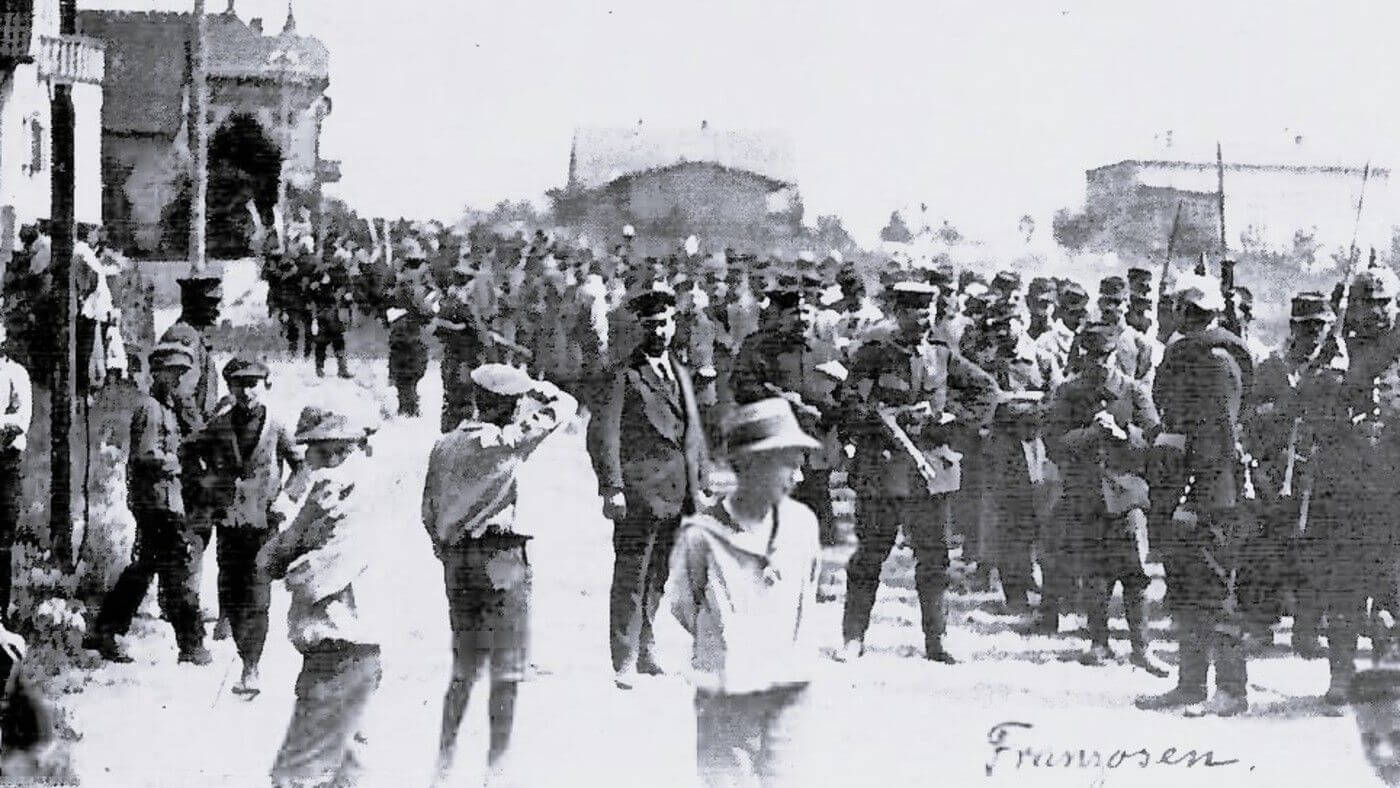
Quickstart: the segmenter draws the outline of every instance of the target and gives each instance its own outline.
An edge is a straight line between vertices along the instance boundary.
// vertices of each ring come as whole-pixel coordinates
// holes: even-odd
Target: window
[[[30,149],[30,160],[23,168],[27,174],[32,176],[44,170],[44,128],[40,115],[34,114],[29,117],[25,124],[29,135]]]

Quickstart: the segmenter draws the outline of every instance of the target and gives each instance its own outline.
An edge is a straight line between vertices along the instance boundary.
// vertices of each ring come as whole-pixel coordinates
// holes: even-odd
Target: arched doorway
[[[207,252],[211,257],[230,258],[246,256],[252,252],[250,245],[254,226],[246,206],[249,199],[254,201],[264,226],[271,227],[272,208],[276,204],[281,165],[278,148],[268,140],[261,127],[253,117],[241,114],[232,116],[211,138],[208,149],[209,179],[207,199]]]

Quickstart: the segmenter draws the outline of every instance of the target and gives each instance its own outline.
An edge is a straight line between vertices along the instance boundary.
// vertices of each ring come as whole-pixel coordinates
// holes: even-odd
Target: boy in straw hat
[[[453,672],[444,702],[437,776],[439,783],[450,777],[459,730],[476,678],[490,671],[490,737],[488,764],[494,774],[503,774],[512,731],[517,688],[527,666],[532,571],[525,551],[530,534],[516,518],[517,478],[522,465],[541,443],[576,412],[577,400],[550,383],[531,379],[522,369],[489,362],[470,372],[477,413],[440,438],[430,455],[421,511],[435,554],[443,563],[452,634]]]
[[[365,458],[373,428],[355,425],[344,415],[308,405],[300,415],[294,440],[305,446],[308,475],[278,500],[289,526],[270,538],[257,557],[259,565],[272,579],[284,579],[291,596],[288,618],[289,639],[303,655],[303,666],[296,683],[296,699],[291,722],[271,772],[273,786],[354,785],[362,769],[361,757],[364,744],[361,723],[368,703],[381,680],[380,638],[363,610],[362,579],[370,565],[372,519],[359,509],[370,492],[356,488],[374,472]]]
[[[817,648],[809,637],[821,556],[814,513],[788,495],[801,478],[804,453],[822,445],[802,431],[788,401],[774,397],[735,408],[723,429],[737,483],[727,496],[704,511],[684,517],[672,558],[666,594],[672,613],[693,637],[690,673],[696,688],[697,756],[700,777],[708,784],[725,785],[757,779],[764,785],[779,781],[793,761],[790,749],[794,723],[805,694]]]

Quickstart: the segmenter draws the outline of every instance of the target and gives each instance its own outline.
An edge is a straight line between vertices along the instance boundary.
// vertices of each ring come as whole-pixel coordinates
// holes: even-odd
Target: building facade
[[[692,129],[653,129],[640,123],[634,128],[586,128],[575,131],[566,188],[551,193],[556,216],[565,224],[576,227],[593,237],[615,237],[624,224],[636,227],[640,247],[646,254],[674,252],[678,243],[693,232],[704,239],[757,244],[779,243],[800,232],[803,209],[794,176],[792,147],[784,136],[751,131],[717,130],[704,123]]]
[[[53,85],[70,84],[75,115],[74,131],[76,200],[74,213],[78,222],[96,224],[102,222],[101,185],[101,114],[103,105],[104,53],[103,42],[82,36],[59,35],[58,0],[11,0],[0,4],[0,257],[6,258],[17,245],[18,229],[49,216],[51,207],[52,161],[52,121],[50,92]]]
[[[1301,232],[1327,249],[1349,246],[1355,233],[1359,245],[1390,249],[1394,202],[1390,187],[1390,170],[1371,166],[1367,180],[1364,211],[1358,228],[1357,207],[1361,192],[1363,167],[1225,163],[1223,168],[1227,238],[1231,251],[1254,249],[1288,252]],[[1127,160],[1086,172],[1086,206],[1125,234],[1157,235],[1165,240],[1180,202],[1183,222],[1196,237],[1218,239],[1219,231],[1219,175],[1216,164],[1177,161]]]
[[[328,51],[317,38],[300,35],[290,11],[280,33],[265,36],[261,19],[241,20],[231,2],[226,11],[206,17],[206,63],[209,103],[206,121],[209,144],[208,241],[211,256],[234,257],[249,253],[260,228],[271,228],[278,203],[289,216],[304,207],[317,211],[322,184],[338,179],[339,165],[320,158],[320,129],[331,110]],[[107,77],[101,127],[103,218],[113,242],[138,257],[179,257],[185,254],[188,234],[190,69],[188,59],[192,21],[189,14],[86,10],[79,14],[79,31],[106,43]]]

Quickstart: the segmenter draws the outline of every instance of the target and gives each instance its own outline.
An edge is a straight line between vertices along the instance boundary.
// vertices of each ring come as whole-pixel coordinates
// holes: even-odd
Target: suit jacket
[[[616,489],[624,492],[630,516],[647,514],[659,518],[670,518],[698,511],[709,462],[708,448],[689,372],[669,353],[678,388],[679,398],[675,400],[639,349],[614,374],[612,386],[600,415],[598,458],[595,463],[605,495]]]
[[[211,504],[223,515],[219,522],[230,525],[255,528],[268,528],[268,511],[282,487],[284,464],[294,470],[300,466],[302,453],[293,441],[291,431],[273,417],[264,406],[262,422],[253,451],[247,457],[241,454],[233,421],[233,408],[227,408],[215,415],[201,435],[202,452],[207,465],[206,476]]]

